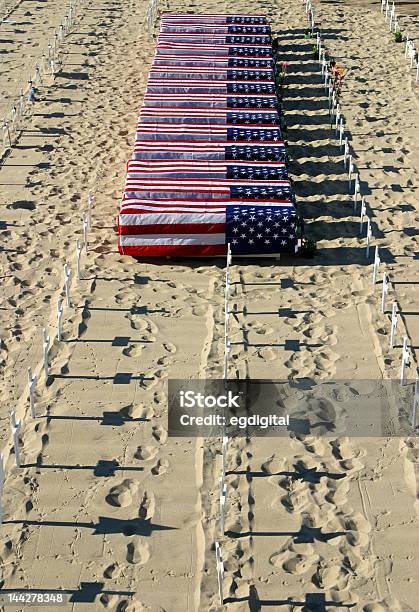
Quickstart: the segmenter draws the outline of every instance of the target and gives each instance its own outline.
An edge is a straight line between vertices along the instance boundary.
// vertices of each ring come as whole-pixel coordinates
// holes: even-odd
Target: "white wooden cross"
[[[360,234],[362,235],[363,228],[364,218],[366,215],[366,209],[365,196],[362,196],[361,202],[360,221]]]
[[[419,379],[416,379],[415,385],[414,396],[412,415],[412,428],[416,430],[416,421],[417,407],[419,403]],[[1,524],[1,519],[0,522]]]
[[[410,44],[410,39],[408,34],[406,34],[405,49],[405,59],[407,59],[408,52]]]
[[[355,175],[354,188],[354,213],[357,210],[358,196],[360,193],[359,173],[356,173]]]
[[[88,228],[91,229],[92,223],[92,213],[93,205],[95,204],[96,200],[95,195],[90,192],[89,190],[88,199],[88,207],[87,214],[88,214],[87,218],[88,224]]]
[[[11,413],[11,432],[12,430],[14,449],[16,466],[19,467],[21,466],[20,443],[19,438],[21,430],[21,422],[16,420],[16,416],[14,410]]]
[[[71,288],[71,271],[67,263],[63,265],[64,279],[64,285],[66,297],[66,303],[67,307],[70,307],[71,305],[70,286]]]
[[[384,315],[385,309],[385,302],[388,294],[389,288],[389,281],[388,276],[386,272],[384,272],[383,275],[382,292],[381,307],[381,311]]]
[[[339,145],[341,148],[343,143],[344,129],[344,124],[343,117],[340,118],[339,135]]]
[[[391,350],[394,346],[394,342],[397,328],[398,318],[397,307],[397,303],[393,301],[392,310],[391,322],[390,341],[390,348]]]
[[[223,537],[225,530],[225,509],[227,489],[227,484],[225,483],[223,478],[220,478],[220,532]]]
[[[226,348],[228,341],[229,323],[229,319],[230,313],[228,307],[228,303],[226,300],[225,307],[226,305],[225,316],[224,335],[224,342]]]
[[[222,607],[224,601],[223,594],[224,567],[221,550],[220,546],[218,542],[215,543],[216,558],[217,574],[218,582],[219,598],[220,604]]]
[[[49,374],[49,365],[48,360],[49,348],[50,338],[45,328],[43,330],[43,365],[45,377],[46,382],[47,382]]]
[[[366,236],[367,240],[366,251],[366,255],[367,259],[369,257],[370,247],[370,243],[372,236],[372,232],[370,219],[368,217],[367,219],[367,232]]]
[[[88,217],[88,213],[84,213],[83,216],[83,235],[85,251],[87,254],[88,246],[88,230],[89,224]]]
[[[390,32],[392,29],[392,24],[393,18],[394,20],[396,16],[395,13],[395,4],[393,0],[393,2],[390,17],[389,26]]]
[[[339,131],[339,124],[341,116],[339,102],[336,107],[335,124],[336,135]]]
[[[402,358],[401,368],[400,375],[400,384],[403,385],[404,380],[405,368],[410,365],[410,353],[407,345],[408,341],[408,339],[406,335],[405,335],[403,339]]]
[[[28,369],[28,386],[29,400],[32,418],[36,418],[35,401],[35,389],[37,382],[37,377],[32,374],[32,370],[29,366]]]
[[[225,477],[226,469],[226,459],[228,447],[228,436],[223,436],[222,443],[222,472],[223,478]]]
[[[2,496],[4,487],[5,473],[4,458],[2,453],[0,453],[0,525],[2,524],[3,520],[3,513]]]
[[[78,238],[76,241],[76,261],[77,279],[80,280],[81,278],[80,262],[81,256],[81,248],[80,241]]]
[[[349,161],[348,178],[348,184],[349,190],[351,189],[352,181],[352,175],[354,172],[354,166],[352,160],[352,155],[349,155],[348,157]]]
[[[344,167],[346,170],[347,160],[349,156],[349,146],[348,137],[345,137],[344,146]]]
[[[374,286],[376,284],[378,269],[379,271],[379,266],[381,262],[379,252],[379,248],[377,245],[375,248],[374,262],[373,267],[373,277],[372,282]]]
[[[228,377],[228,361],[231,343],[230,344],[230,340],[227,340],[225,344],[224,351],[224,362],[223,375],[223,379],[227,379]]]
[[[62,341],[62,325],[63,307],[62,303],[63,301],[62,299],[58,299],[57,306],[57,337],[58,341]]]

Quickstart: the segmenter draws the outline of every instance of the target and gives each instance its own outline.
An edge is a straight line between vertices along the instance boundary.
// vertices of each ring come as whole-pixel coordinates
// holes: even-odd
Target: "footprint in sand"
[[[158,448],[150,446],[138,446],[137,449],[134,454],[134,457],[139,460],[145,461],[149,461],[155,458],[158,453]]]
[[[163,444],[166,442],[167,438],[167,432],[165,428],[161,426],[153,426],[152,430],[152,434],[155,440]]]
[[[150,494],[145,491],[142,498],[139,508],[138,515],[140,519],[148,520],[152,518],[154,514],[155,508],[155,498],[153,493]]]
[[[353,448],[352,444],[349,438],[345,437],[335,439],[330,442],[330,446],[332,447],[332,453],[338,460],[342,460],[359,458],[365,455],[365,451],[358,449]]]
[[[272,348],[268,347],[266,348],[262,348],[257,351],[257,356],[265,361],[272,361],[277,358],[276,357],[276,353],[275,352]]]
[[[103,575],[105,578],[112,579],[119,577],[121,573],[121,571],[117,563],[113,563],[104,570]]]
[[[175,353],[177,349],[175,345],[173,343],[167,342],[162,344],[164,345],[163,346],[166,351],[170,353]]]
[[[327,566],[320,566],[313,576],[312,581],[318,588],[325,589],[329,589],[333,587],[339,590],[346,588],[349,578],[349,574],[343,567],[336,565],[331,567]]]
[[[366,605],[362,608],[362,612],[403,612],[408,609],[406,609],[405,605],[401,605],[399,601],[395,599],[391,598],[386,598],[377,602],[373,602]]]
[[[140,345],[136,344],[136,345],[132,344],[122,350],[123,355],[127,356],[128,357],[132,357],[136,358],[140,356],[142,352],[144,347]]]
[[[201,306],[193,306],[192,309],[192,313],[194,316],[198,316],[200,317],[204,316],[207,312],[208,309],[207,306],[203,305]]]
[[[261,466],[261,470],[266,473],[273,475],[273,474],[277,474],[282,471],[284,471],[286,463],[286,459],[277,457],[275,455],[271,455]]]
[[[292,544],[284,550],[272,554],[269,559],[270,564],[276,567],[282,567],[287,573],[296,574],[301,574],[307,572],[319,558],[314,552],[314,547],[310,544]]]
[[[138,318],[131,317],[130,323],[131,327],[132,328],[138,331],[146,331],[151,334],[155,334],[159,331],[157,327],[153,322]]]
[[[314,436],[306,436],[301,440],[305,450],[311,453],[322,456],[325,455],[327,446],[324,441]]]
[[[118,507],[126,507],[132,504],[132,494],[136,491],[137,486],[134,482],[126,478],[122,483],[111,488],[106,498],[107,503],[113,506]]]
[[[146,406],[141,403],[134,405],[129,405],[123,408],[119,411],[124,417],[134,419],[145,419],[150,420],[154,415],[154,411],[152,406]]]
[[[156,465],[151,469],[151,473],[156,476],[158,476],[162,475],[166,473],[170,465],[168,461],[164,459],[159,459]]]
[[[281,502],[288,513],[300,513],[308,509],[313,502],[310,492],[305,485],[305,483],[294,482],[290,486],[288,493],[281,498]]]
[[[150,556],[149,548],[147,544],[142,542],[140,538],[137,535],[134,540],[128,543],[127,548],[126,560],[131,564],[143,565],[149,560]]]
[[[166,365],[171,362],[167,356],[162,356],[157,360],[157,364],[161,366],[166,366]]]

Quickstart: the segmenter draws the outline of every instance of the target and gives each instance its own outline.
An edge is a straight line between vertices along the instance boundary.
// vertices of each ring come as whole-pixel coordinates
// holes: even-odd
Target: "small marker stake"
[[[37,377],[32,375],[32,370],[29,366],[28,371],[28,384],[29,400],[32,418],[36,418],[35,403],[35,389],[37,381]]]
[[[394,346],[394,342],[397,326],[398,318],[397,307],[397,303],[393,301],[392,310],[391,322],[390,341],[390,348],[391,350]]]
[[[19,467],[21,466],[21,462],[20,445],[19,437],[21,429],[21,422],[16,420],[15,412],[13,411],[11,414],[11,427],[13,438],[15,457],[16,466]]]

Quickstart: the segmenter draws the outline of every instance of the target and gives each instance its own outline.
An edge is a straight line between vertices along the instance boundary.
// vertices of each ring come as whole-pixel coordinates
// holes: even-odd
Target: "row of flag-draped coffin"
[[[295,200],[287,170],[288,161],[282,134],[280,109],[276,93],[276,72],[272,49],[270,29],[263,15],[191,14],[166,14],[162,20],[143,104],[140,110],[132,159],[128,161],[125,186],[119,217],[119,249],[121,253],[134,256],[225,256],[229,243],[233,254],[262,255],[296,251],[298,242]]]

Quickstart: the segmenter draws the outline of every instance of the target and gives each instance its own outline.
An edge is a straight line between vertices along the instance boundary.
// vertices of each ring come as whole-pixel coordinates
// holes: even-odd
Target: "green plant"
[[[315,58],[317,58],[319,54],[319,49],[317,45],[313,45],[312,50],[312,52]]]
[[[311,258],[316,254],[317,249],[317,245],[316,241],[308,239],[304,239],[302,243],[300,252],[302,257],[306,257]]]
[[[396,31],[398,32],[395,32],[394,37],[396,43],[400,43],[403,42],[403,37],[401,32],[400,31]]]

